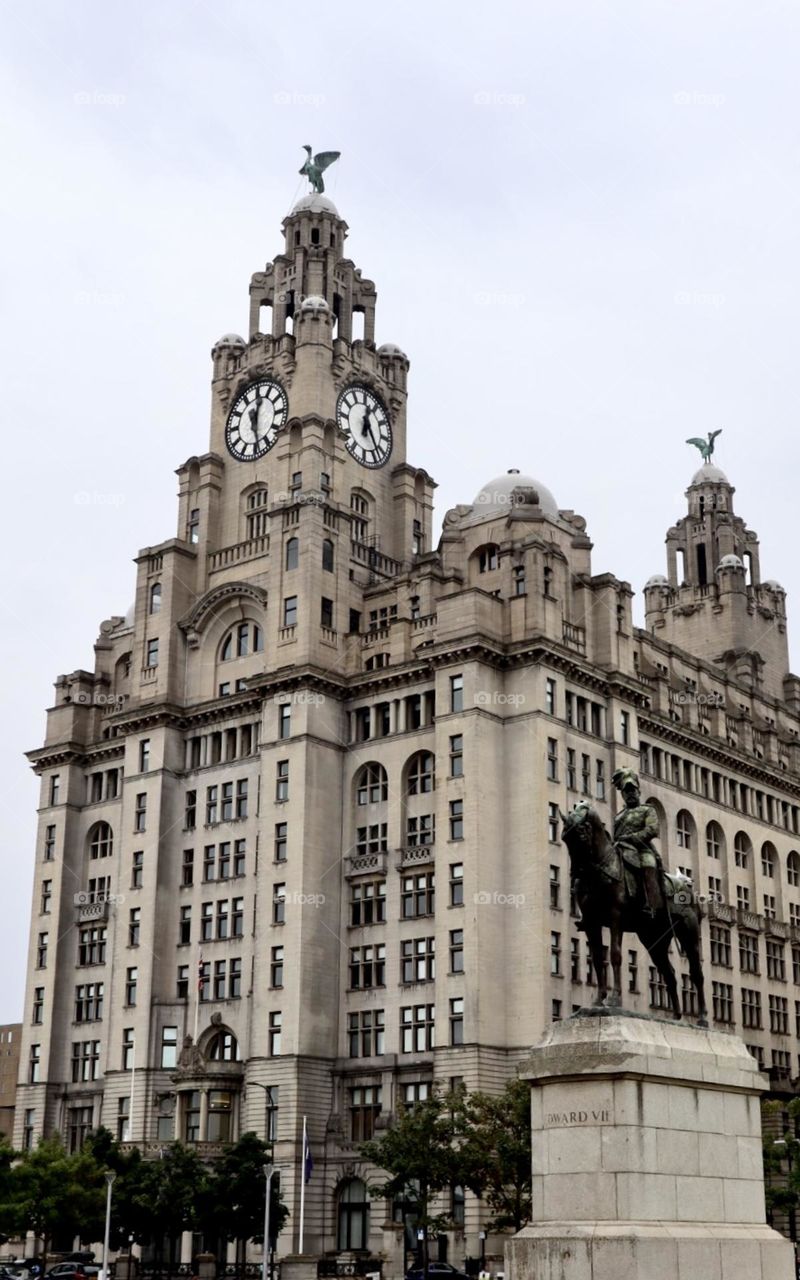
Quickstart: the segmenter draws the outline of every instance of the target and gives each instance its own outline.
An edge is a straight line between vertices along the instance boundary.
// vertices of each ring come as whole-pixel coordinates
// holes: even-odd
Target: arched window
[[[263,651],[263,631],[259,624],[249,620],[237,624],[228,632],[223,640],[220,650],[220,661],[227,661]]]
[[[209,1061],[222,1062],[240,1062],[241,1058],[237,1039],[230,1031],[220,1031],[213,1037],[208,1046],[206,1057]]]
[[[706,848],[707,856],[712,858],[719,859],[723,856],[725,847],[724,834],[719,824],[714,821],[708,823],[706,830]]]
[[[89,843],[90,855],[92,859],[110,857],[113,852],[113,834],[110,825],[105,822],[99,822],[92,827],[89,833]]]
[[[432,753],[425,751],[418,753],[411,758],[408,768],[407,795],[413,795],[430,792],[434,789],[435,781],[435,758]]]
[[[689,812],[685,810],[680,810],[677,816],[676,823],[676,838],[677,846],[685,850],[692,850],[694,842],[694,834],[695,826],[694,821]]]
[[[322,567],[323,571],[333,572],[334,568],[334,545],[332,539],[324,539],[322,545]]]
[[[488,544],[478,550],[477,555],[479,572],[484,573],[492,571],[498,568],[499,558],[499,549],[496,544]]]
[[[739,831],[736,835],[734,841],[734,857],[736,866],[743,869],[747,869],[749,862],[749,858],[752,851],[752,843],[745,832]]]
[[[285,566],[286,570],[293,570],[298,567],[299,559],[299,539],[296,537],[292,537],[287,540],[285,548]]]
[[[775,847],[771,842],[767,841],[762,845],[761,854],[762,874],[766,877],[771,879],[774,878],[777,861],[777,853]]]
[[[248,540],[267,535],[269,530],[268,499],[268,491],[266,487],[259,487],[250,491],[246,496],[245,505],[246,527],[246,536]]]
[[[383,766],[377,763],[369,763],[362,768],[357,776],[356,787],[356,800],[358,805],[363,805],[377,803],[388,800],[388,779],[386,771]]]
[[[155,583],[150,587],[149,596],[149,613],[154,614],[158,613],[161,607],[162,593],[162,588],[161,583]]]
[[[338,1215],[337,1248],[341,1251],[366,1249],[369,1235],[369,1199],[365,1183],[356,1177],[345,1182],[340,1189],[338,1197]]]
[[[795,851],[791,851],[787,858],[787,881],[790,886],[797,887],[800,883],[800,855]]]

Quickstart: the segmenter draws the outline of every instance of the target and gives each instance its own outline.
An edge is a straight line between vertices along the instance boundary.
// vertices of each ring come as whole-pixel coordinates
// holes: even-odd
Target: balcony
[[[435,847],[432,843],[401,847],[396,851],[399,856],[398,868],[403,869],[419,865],[430,864],[435,861]]]
[[[749,910],[737,906],[736,912],[738,923],[741,928],[747,929],[759,933],[764,931],[765,922],[762,916]]]
[[[236,564],[262,556],[269,552],[269,535],[263,535],[249,540],[238,543],[209,554],[208,559],[208,569],[210,573],[227,567]]]
[[[109,920],[110,910],[110,902],[104,898],[99,900],[77,904],[77,924],[84,924],[103,923]],[[77,895],[88,898],[89,894]]]
[[[586,651],[586,631],[584,627],[565,621],[563,623],[562,638],[565,645],[579,653],[585,655]]]
[[[350,878],[358,875],[373,874],[385,876],[387,871],[388,855],[386,851],[348,855],[346,876]]]

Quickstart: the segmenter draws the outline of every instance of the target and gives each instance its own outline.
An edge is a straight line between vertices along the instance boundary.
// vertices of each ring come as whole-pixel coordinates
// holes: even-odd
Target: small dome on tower
[[[718,467],[711,463],[705,463],[696,471],[690,484],[697,485],[705,483],[710,483],[714,484],[719,483],[728,484],[730,483],[724,472]]]
[[[222,336],[214,345],[214,349],[221,347],[244,347],[247,345],[243,337],[234,333],[229,333]]]
[[[312,313],[317,312],[325,312],[329,311],[328,303],[324,297],[317,295],[309,295],[303,299],[300,305],[300,311]]]
[[[512,469],[482,487],[473,502],[474,518],[484,520],[507,514],[517,502],[514,496],[515,490],[526,490],[535,495],[538,504],[546,515],[556,519],[560,513],[554,496],[548,488],[532,477],[522,474],[516,469]]]
[[[378,349],[377,354],[385,358],[396,357],[407,359],[406,353],[398,346],[392,343],[384,343]]]
[[[717,571],[728,568],[737,569],[744,569],[744,564],[740,557],[734,554],[728,554],[722,557],[717,567]]]
[[[314,193],[300,199],[294,206],[291,212],[294,215],[302,212],[321,213],[328,213],[338,218],[340,216],[334,203],[325,195]]]
[[[766,580],[763,584],[764,587],[769,589],[774,592],[778,593],[785,594],[785,590],[780,583],[775,580]]]
[[[645,583],[645,590],[654,587],[669,587],[669,580],[665,575],[657,573],[651,576]]]

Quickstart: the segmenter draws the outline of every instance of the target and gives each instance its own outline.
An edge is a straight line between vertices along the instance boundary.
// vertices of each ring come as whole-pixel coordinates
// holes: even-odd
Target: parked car
[[[427,1271],[428,1280],[469,1280],[465,1273],[448,1263],[429,1261]],[[413,1267],[406,1274],[406,1280],[425,1280],[425,1269],[421,1267]]]
[[[91,1280],[99,1275],[100,1268],[96,1265],[80,1262],[60,1262],[49,1269],[45,1276],[45,1280]]]

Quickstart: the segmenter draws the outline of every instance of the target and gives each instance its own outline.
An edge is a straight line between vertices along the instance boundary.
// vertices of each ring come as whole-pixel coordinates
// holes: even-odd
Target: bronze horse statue
[[[587,803],[580,803],[567,815],[561,814],[563,825],[562,837],[569,851],[573,889],[587,937],[598,986],[595,1006],[618,1007],[622,1004],[621,981],[622,939],[626,932],[637,934],[665,983],[674,1017],[680,1020],[682,1012],[675,971],[668,955],[673,937],[687,958],[698,1004],[698,1021],[701,1026],[708,1026],[701,952],[701,930],[702,910],[687,879],[662,872],[663,906],[650,916],[644,911],[635,890],[631,892],[630,875],[599,814]],[[602,932],[604,927],[610,930],[609,958],[613,977],[613,987],[609,992],[603,954]]]

